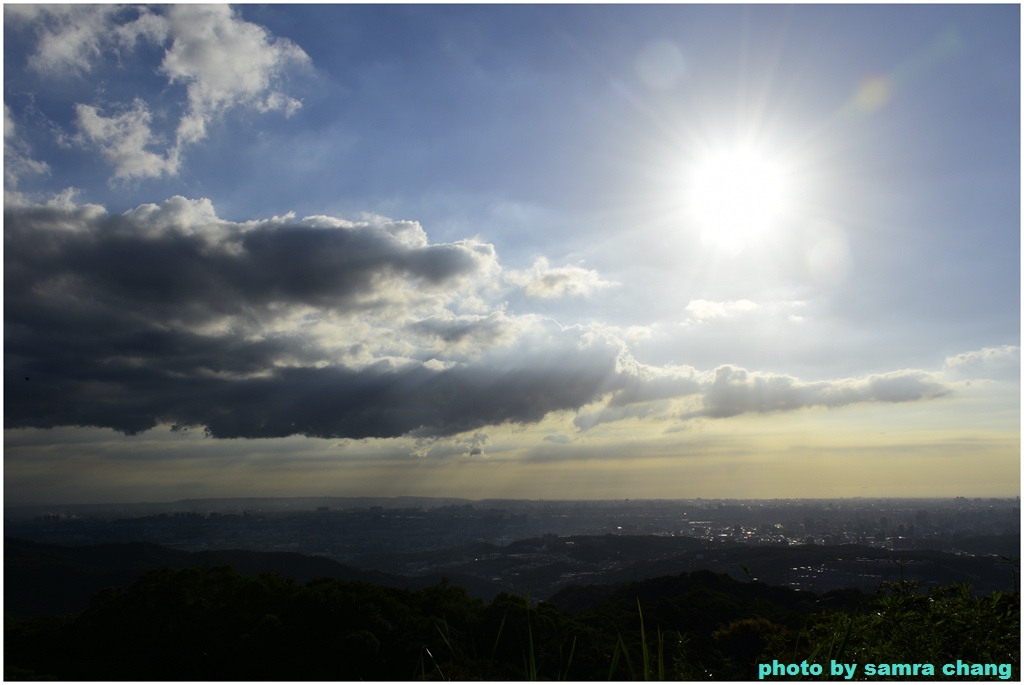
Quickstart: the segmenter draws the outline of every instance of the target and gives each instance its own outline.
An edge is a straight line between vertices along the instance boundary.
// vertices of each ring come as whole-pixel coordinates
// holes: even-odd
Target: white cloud
[[[731,318],[743,313],[757,309],[758,305],[750,300],[745,299],[729,301],[712,301],[701,299],[689,301],[685,309],[690,314],[685,323],[704,323],[716,319]]]
[[[81,133],[79,138],[96,146],[104,158],[115,167],[114,178],[147,178],[174,175],[178,172],[179,160],[176,148],[171,150],[164,156],[148,149],[162,142],[152,131],[150,126],[152,117],[148,107],[142,100],[136,99],[130,109],[109,117],[103,116],[95,106],[81,104],[76,105],[76,123]]]
[[[91,71],[95,63],[118,37],[114,22],[115,16],[123,9],[115,5],[33,5],[10,4],[5,6],[5,18],[17,26],[30,25],[34,27],[38,37],[36,49],[28,58],[29,67],[43,74],[57,77],[69,75],[80,75]]]
[[[481,431],[479,431],[460,443],[465,447],[467,456],[484,456],[484,450],[491,442],[489,435]]]
[[[811,407],[837,408],[853,404],[879,402],[894,403],[930,400],[949,394],[953,389],[934,374],[920,370],[902,370],[860,377],[820,381],[805,381],[789,375],[750,371],[733,365],[723,365],[709,372],[699,372],[691,367],[651,367],[634,362],[620,367],[620,374],[616,381],[618,387],[604,406],[581,411],[573,422],[578,429],[587,430],[599,424],[634,418],[651,418],[664,421],[689,420],[702,417],[724,419],[750,413],[788,412]]]
[[[49,166],[44,162],[32,159],[30,147],[17,136],[14,120],[8,107],[5,103],[4,108],[4,172],[5,188],[16,188],[19,180],[22,176],[32,174],[43,174],[49,172]]]
[[[977,350],[961,353],[946,359],[944,366],[945,370],[952,375],[959,378],[985,379],[996,380],[1020,380],[1020,346],[1004,345],[999,347],[984,348]]]
[[[428,458],[434,460],[456,457],[486,457],[485,448],[492,443],[490,436],[482,430],[449,437],[423,436],[416,436],[409,454],[420,459]]]
[[[774,325],[783,320],[792,323],[799,323],[806,320],[802,313],[807,306],[807,302],[798,300],[789,300],[756,302],[746,299],[719,301],[695,299],[689,302],[684,309],[688,314],[680,323],[686,326],[741,320],[752,323],[760,322]]]
[[[289,116],[301,107],[301,103],[275,89],[273,84],[290,66],[307,64],[310,57],[296,45],[285,39],[273,39],[263,27],[241,20],[231,8],[225,5],[171,5],[167,14],[172,44],[165,54],[160,69],[172,83],[185,83],[190,107],[178,127],[178,145],[193,143],[205,137],[207,124],[216,116],[235,106],[249,106],[262,112],[282,111]]]
[[[949,393],[951,389],[925,370],[903,370],[850,379],[810,382],[802,381],[790,375],[752,372],[730,365],[716,368],[709,382],[703,383],[703,408],[693,415],[723,418],[750,412],[762,413],[793,410],[814,406],[838,407],[861,402],[906,402],[936,398]]]
[[[603,279],[596,271],[576,266],[550,267],[547,258],[539,257],[529,270],[509,271],[505,277],[508,282],[522,288],[527,296],[538,298],[552,298],[570,295],[589,295],[599,290],[617,285],[617,283]]]
[[[164,5],[156,9],[101,5],[37,6],[5,6],[5,16],[14,26],[31,28],[37,36],[36,49],[29,58],[29,67],[50,78],[85,75],[110,58],[127,59],[140,42],[166,47],[160,70],[170,84],[184,85],[188,101],[178,120],[171,142],[154,133],[150,104],[137,97],[130,105],[114,103],[117,114],[103,115],[99,106],[76,103],[78,142],[95,146],[103,157],[113,165],[115,179],[150,178],[178,174],[183,149],[206,138],[210,124],[233,107],[246,107],[261,112],[277,111],[291,117],[301,106],[301,102],[281,91],[278,84],[289,69],[310,64],[309,56],[290,40],[272,37],[265,28],[241,19],[229,5]]]
[[[683,397],[697,393],[700,389],[699,372],[691,366],[671,366],[657,367],[639,363],[625,352],[619,358],[618,369],[621,378],[616,389],[609,402],[608,407],[621,407],[641,403]]]

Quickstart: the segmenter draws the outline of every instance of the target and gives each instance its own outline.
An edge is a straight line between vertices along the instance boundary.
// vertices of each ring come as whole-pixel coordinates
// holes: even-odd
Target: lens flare
[[[861,84],[856,93],[854,100],[856,107],[865,112],[873,112],[878,110],[890,100],[892,91],[892,84],[887,77],[879,75],[866,78]]]
[[[667,41],[660,41],[649,44],[640,52],[635,61],[635,69],[638,75],[647,86],[660,89],[668,89],[674,87],[684,74],[685,70],[685,65],[682,53],[676,45]]]

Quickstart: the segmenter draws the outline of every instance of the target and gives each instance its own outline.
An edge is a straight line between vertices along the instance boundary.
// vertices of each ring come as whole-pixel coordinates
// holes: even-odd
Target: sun
[[[785,164],[770,155],[751,146],[733,146],[707,152],[690,165],[686,181],[686,207],[691,219],[698,225],[705,243],[737,252],[759,241],[776,227],[789,211],[791,196],[791,183]]]

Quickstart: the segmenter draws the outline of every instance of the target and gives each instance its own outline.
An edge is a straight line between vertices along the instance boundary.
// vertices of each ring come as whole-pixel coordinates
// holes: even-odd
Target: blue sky
[[[58,6],[5,5],[5,496],[8,502],[126,501],[239,495],[436,495],[478,497],[789,497],[1019,494],[1020,190],[1020,23],[1017,5],[957,6],[418,5]]]

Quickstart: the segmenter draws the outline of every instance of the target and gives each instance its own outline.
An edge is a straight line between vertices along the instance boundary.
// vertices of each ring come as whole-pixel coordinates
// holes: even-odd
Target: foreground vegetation
[[[503,593],[488,604],[445,582],[415,592],[330,578],[301,585],[271,573],[248,578],[227,567],[150,571],[127,590],[111,588],[95,596],[91,607],[79,615],[5,620],[5,680],[479,680],[758,679],[758,663],[779,662],[930,663],[962,662],[1012,664],[1012,680],[1019,680],[1020,615],[1019,592],[975,597],[966,586],[947,586],[924,593],[912,582],[886,582],[872,596],[847,590],[820,596],[703,571],[648,580],[612,589],[573,588],[544,603]]]

